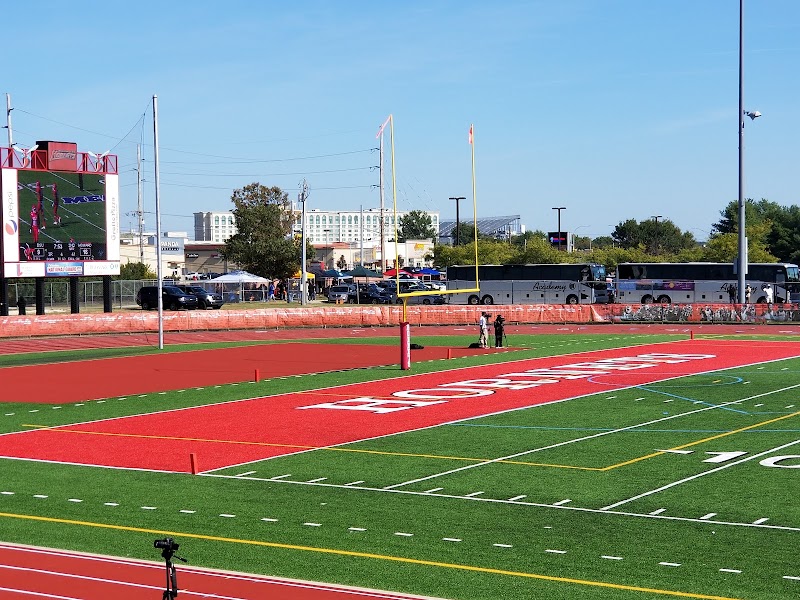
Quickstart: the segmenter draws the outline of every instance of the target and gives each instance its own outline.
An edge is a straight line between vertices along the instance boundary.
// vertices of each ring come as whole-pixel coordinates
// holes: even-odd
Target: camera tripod
[[[166,588],[162,596],[162,600],[172,600],[178,596],[177,576],[175,566],[172,560],[173,557],[185,563],[188,560],[176,554],[171,548],[172,547],[163,548],[162,555],[166,564]]]

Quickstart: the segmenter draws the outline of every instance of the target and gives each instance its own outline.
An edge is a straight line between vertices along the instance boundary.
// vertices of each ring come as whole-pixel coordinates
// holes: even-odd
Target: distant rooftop
[[[520,215],[511,215],[507,216],[499,216],[479,218],[477,220],[478,234],[500,238],[507,238],[510,234],[515,236],[524,232],[520,223]],[[441,220],[439,227],[439,240],[446,243],[452,240],[456,226],[456,220]],[[472,224],[473,220],[468,217],[460,220],[460,223],[467,223]]]

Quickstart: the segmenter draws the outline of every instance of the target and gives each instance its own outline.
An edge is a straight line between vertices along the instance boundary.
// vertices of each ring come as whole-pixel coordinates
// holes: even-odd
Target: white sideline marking
[[[509,544],[494,543],[493,546],[503,548],[512,548],[513,546]]]
[[[232,514],[228,514],[222,513],[224,514],[220,514],[219,517],[226,518],[235,518],[236,515]]]
[[[67,500],[70,502],[77,503],[81,503],[82,501],[81,499],[77,499],[71,498]]]
[[[484,493],[483,491],[478,491],[468,494],[466,494],[465,497],[474,497],[480,495]]]
[[[700,520],[705,520],[710,519],[718,514],[716,513],[709,513],[705,515],[701,517],[700,516]]]
[[[560,506],[571,502],[571,499],[565,499],[558,502],[553,503],[552,505],[555,506]]]
[[[322,478],[311,479],[313,480],[309,480],[305,483],[314,483],[326,480],[328,478],[326,477],[320,477]]]
[[[345,484],[345,486],[349,486],[356,485],[364,483],[364,480],[358,480],[360,481],[356,481]]]
[[[764,404],[762,403],[758,403],[760,404],[756,404],[753,406],[758,407],[764,406]]]
[[[45,499],[49,497],[46,495],[39,494],[35,494],[33,497],[35,498],[44,499]]]
[[[362,532],[367,530],[364,528],[355,527],[351,527],[347,530],[352,531]]]
[[[9,491],[2,491],[1,493],[0,491],[0,495],[13,495],[16,493]]]
[[[638,401],[646,399],[643,397],[638,398],[634,399],[634,401]]]
[[[273,480],[278,480],[291,476],[291,474],[285,474],[284,475],[276,476],[269,479]]]
[[[784,579],[791,580],[795,580],[800,581],[800,577],[794,576],[783,576]]]
[[[658,515],[666,511],[666,509],[664,508],[659,508],[649,513],[649,515],[654,515],[652,516]]]
[[[242,477],[256,473],[256,471],[248,471],[246,472],[245,472],[235,475],[235,477]]]
[[[567,552],[568,551],[550,549],[546,549],[545,552],[550,553],[562,554],[566,554]]]
[[[673,567],[680,567],[681,565],[680,563],[664,562],[660,562],[659,565]]]
[[[740,570],[732,569],[720,568],[719,571],[722,572],[738,574],[741,574],[742,571]]]
[[[394,535],[399,536],[407,537],[411,537],[414,535],[411,533],[399,532],[395,532]]]
[[[431,493],[436,492],[445,489],[441,487],[435,487],[437,488],[433,488],[422,493],[430,494],[428,493]]]
[[[623,557],[614,556],[606,555],[602,555],[601,558],[611,560],[623,560]]]
[[[522,499],[528,496],[524,495],[520,495],[508,499],[509,502],[514,502]]]
[[[760,518],[753,522],[753,525],[759,525],[769,520],[769,518]]]
[[[120,505],[117,503],[111,502],[107,502],[103,504],[106,506],[110,506],[115,507]]]
[[[306,522],[307,523],[303,523],[303,525],[313,527],[321,527],[322,525],[318,523]]]
[[[789,405],[784,408],[788,409],[793,408],[796,406],[793,404],[791,405]]]
[[[744,458],[737,461],[730,462],[719,467],[673,482],[652,490],[607,506],[599,509],[603,511],[612,509],[622,505],[651,495],[699,478],[749,461],[795,445],[800,443],[800,439]],[[789,387],[798,387],[799,385]]]
[[[261,521],[268,522],[278,522],[278,519],[270,518],[262,518]]]
[[[462,540],[458,538],[451,538],[445,537],[447,538],[442,538],[443,541],[452,542],[461,542]]]
[[[141,509],[146,510],[157,510],[157,507],[151,506],[142,506]]]
[[[186,514],[194,514],[197,512],[193,510],[182,509],[178,512]]]

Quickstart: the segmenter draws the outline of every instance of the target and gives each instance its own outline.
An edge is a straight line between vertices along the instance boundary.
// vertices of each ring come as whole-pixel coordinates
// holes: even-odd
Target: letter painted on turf
[[[368,397],[361,397],[352,399],[306,406],[296,407],[299,409],[331,409],[374,412],[372,413],[383,414],[414,408],[419,408],[442,403],[446,401],[433,402],[407,401],[380,399],[376,399]]]
[[[789,460],[793,459],[796,460],[800,459],[800,455],[787,455],[783,456],[771,457],[760,461],[761,466],[780,468],[789,468],[793,469],[800,468],[800,464],[793,464],[789,465],[777,464],[785,460]]]
[[[527,389],[540,386],[542,382],[533,382],[529,381],[525,382],[516,381],[505,378],[488,378],[484,379],[469,380],[456,383],[444,384],[440,387],[450,388],[451,387],[462,387],[492,388],[518,390]]]
[[[477,397],[491,395],[495,392],[488,389],[453,388],[442,389],[432,388],[424,389],[410,390],[394,392],[392,395],[397,397],[404,398],[453,399]],[[464,392],[459,394],[454,394],[454,392]]]

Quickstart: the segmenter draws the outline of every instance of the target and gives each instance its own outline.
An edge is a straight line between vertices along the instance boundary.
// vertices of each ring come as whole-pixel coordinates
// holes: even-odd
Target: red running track
[[[166,573],[165,564],[68,552],[64,551],[0,543],[0,597],[9,600],[29,600],[33,597],[57,600],[139,600],[143,598],[155,598],[166,589]],[[280,600],[363,600],[368,599],[411,600],[423,597],[348,587],[186,567],[178,563],[177,569],[178,598],[215,598],[219,600],[262,600],[266,598]]]

